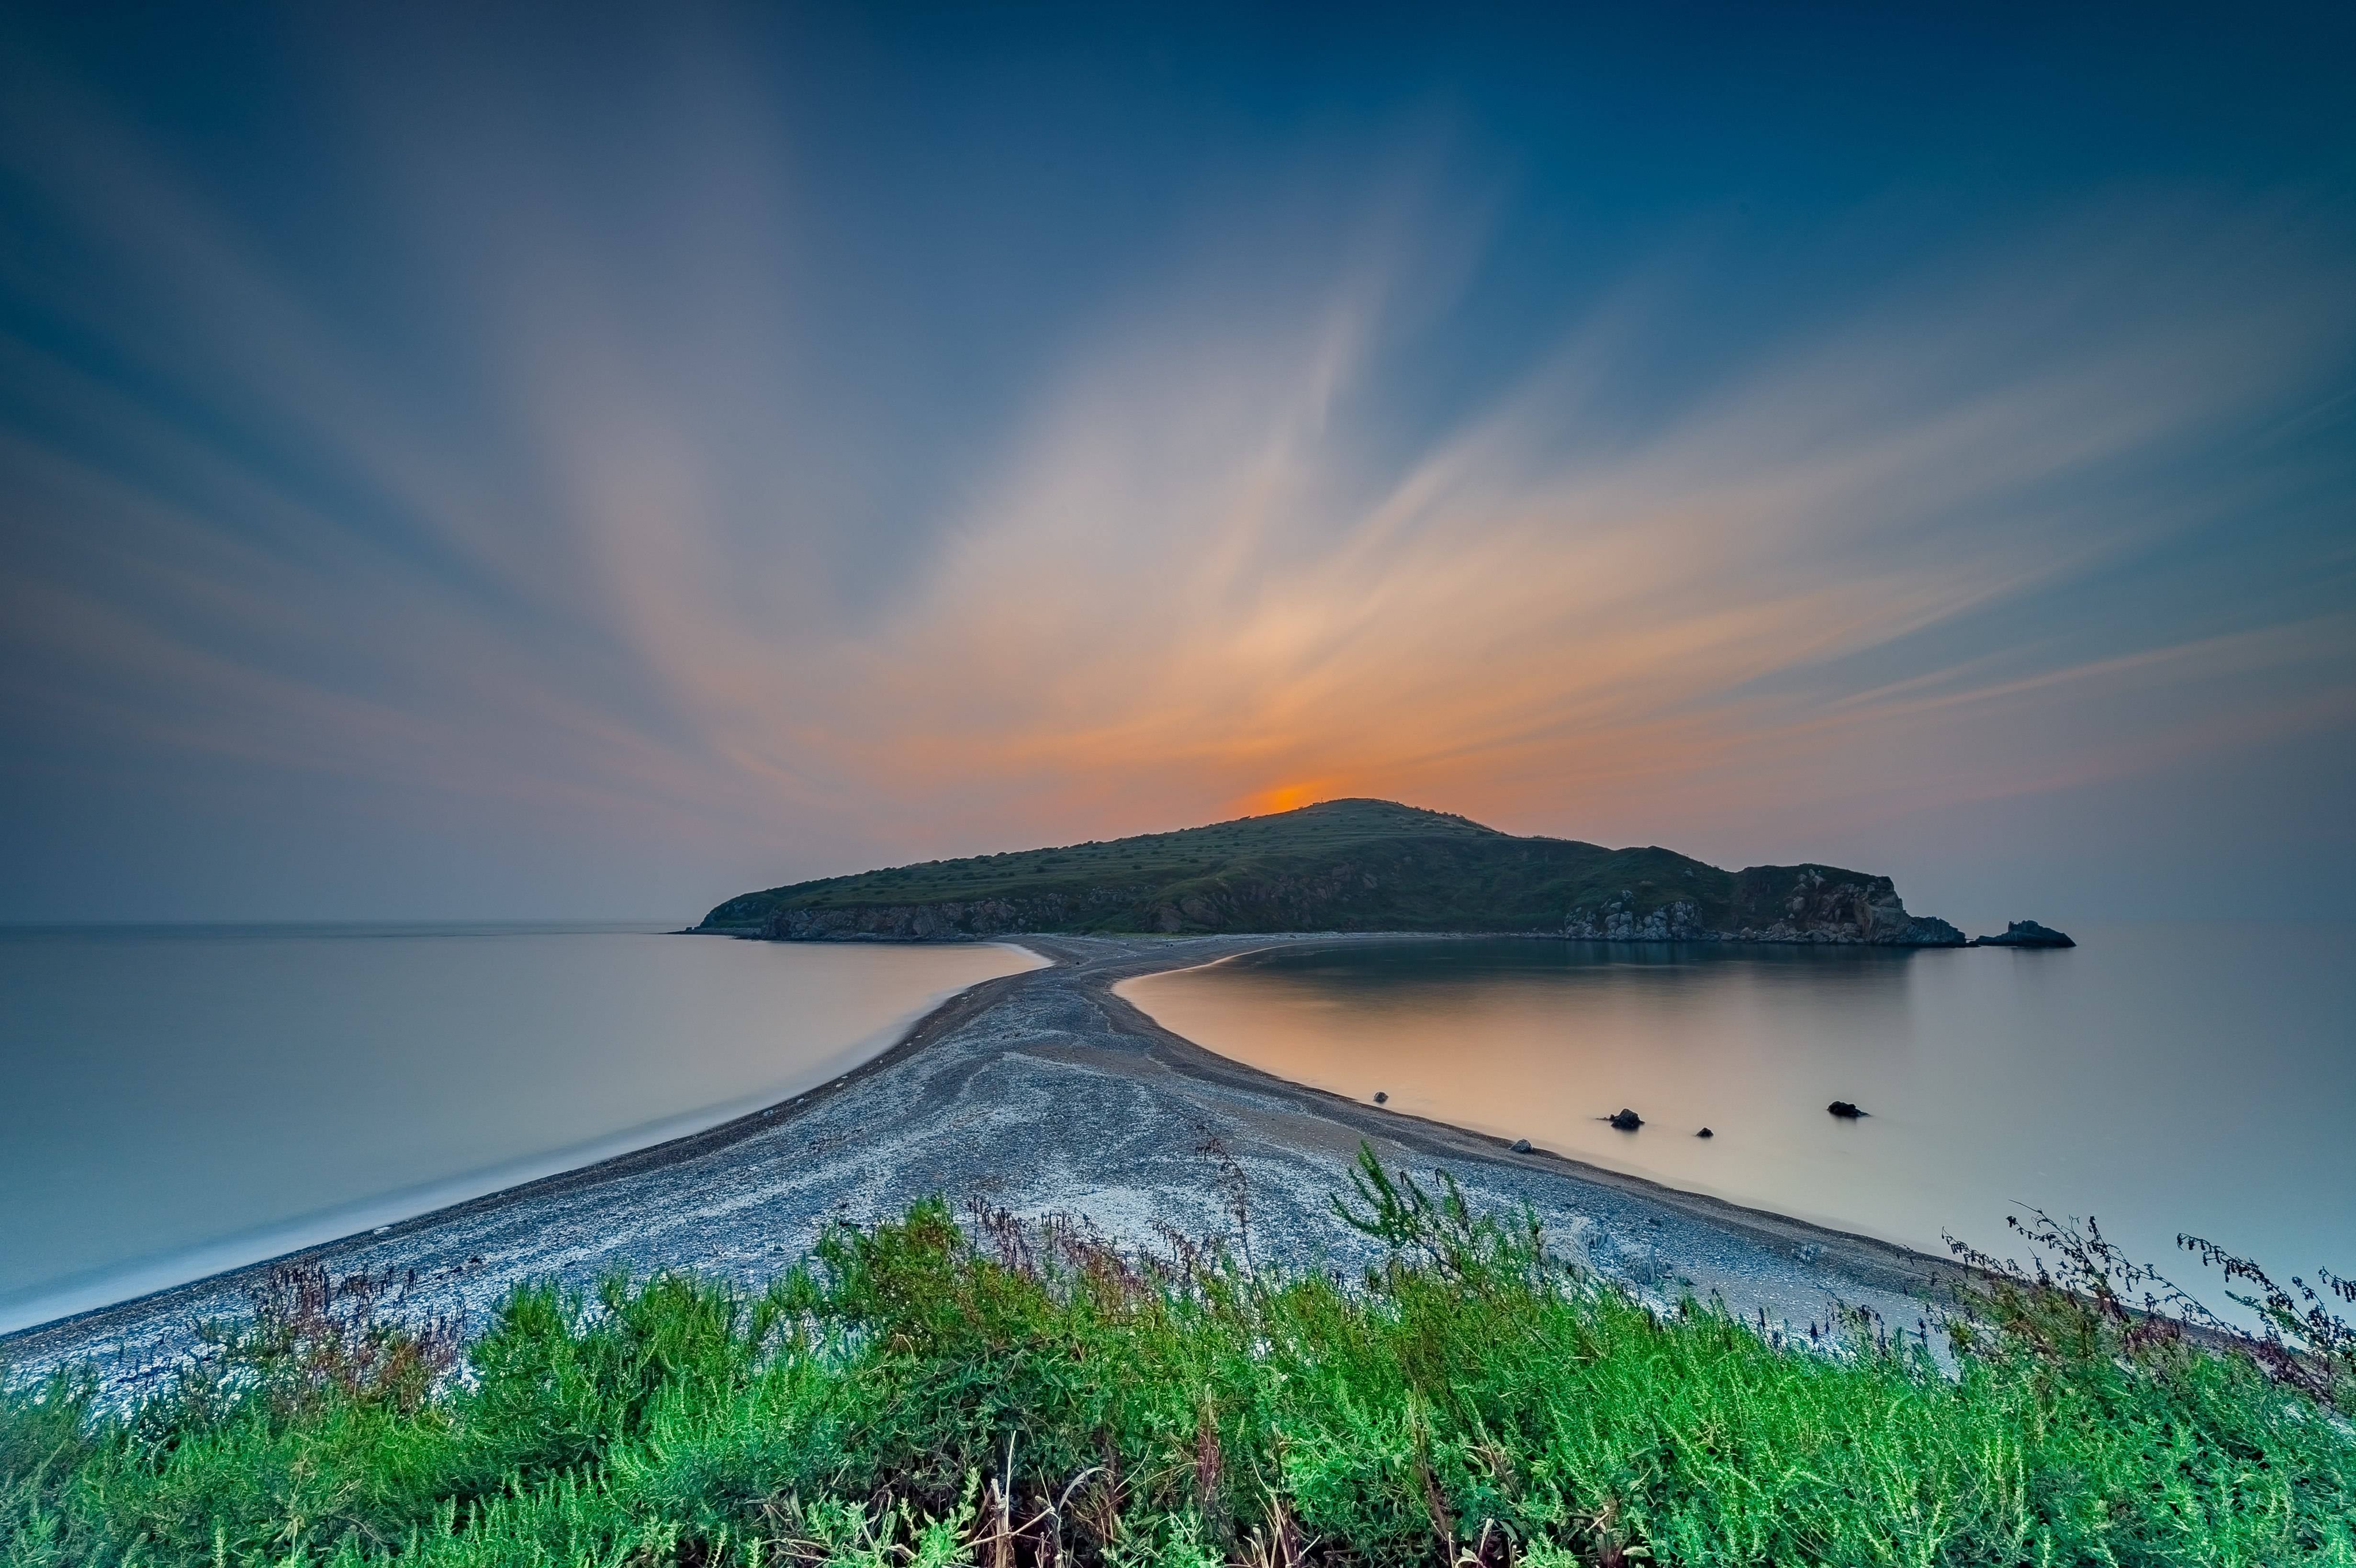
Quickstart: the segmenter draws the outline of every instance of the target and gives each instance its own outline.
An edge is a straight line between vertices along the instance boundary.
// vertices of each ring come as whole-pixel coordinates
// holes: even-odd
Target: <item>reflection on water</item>
[[[2356,925],[2208,926],[2151,924],[2085,929],[2074,951],[1885,951],[1473,940],[1290,948],[1126,984],[1121,992],[1175,1032],[1262,1069],[1405,1112],[1487,1131],[1676,1185],[1944,1253],[1943,1232],[1998,1244],[2016,1204],[2096,1217],[2138,1255],[2170,1263],[2179,1230],[2201,1233],[2292,1269],[2356,1264]],[[1600,1120],[1627,1105],[1648,1125],[1622,1134]],[[1871,1113],[1854,1123],[1826,1114],[1837,1098]]]
[[[0,1331],[97,1306],[712,1125],[824,1080],[873,1054],[941,996],[1040,961],[1009,946],[784,945],[621,932],[407,928],[0,933]]]

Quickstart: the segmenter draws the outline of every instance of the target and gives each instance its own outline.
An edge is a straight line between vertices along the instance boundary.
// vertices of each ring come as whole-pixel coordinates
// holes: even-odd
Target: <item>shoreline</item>
[[[1299,1092],[1327,1095],[1365,1110],[1494,1143],[1510,1154],[1516,1136],[1530,1137],[1530,1154],[1544,1155],[1586,1179],[1632,1181],[1649,1191],[1719,1205],[1734,1213],[1897,1250],[1952,1274],[1970,1272],[1948,1258],[1901,1237],[1847,1228],[1837,1218],[1769,1208],[1706,1187],[1686,1186],[1640,1170],[1543,1147],[1532,1134],[1488,1130],[1468,1123],[1406,1111],[1394,1104],[1371,1104],[1347,1089],[1333,1088],[1287,1076],[1215,1050],[1163,1024],[1125,991],[1134,983],[1222,967],[1267,950],[1261,947],[1246,947],[1197,962],[1131,976],[1112,984],[1110,991],[1175,1037],[1226,1061],[1266,1074]],[[1363,936],[1378,940],[1522,940],[1526,933],[1285,933],[1285,940],[1342,941]],[[1594,943],[1600,945],[1667,945],[1664,943]]]
[[[1209,937],[1002,937],[1046,964],[962,989],[915,1020],[899,1040],[830,1083],[707,1127],[229,1271],[0,1336],[0,1362],[15,1377],[97,1359],[109,1384],[134,1388],[187,1352],[198,1320],[233,1315],[274,1270],[291,1265],[406,1276],[416,1308],[479,1317],[515,1282],[553,1276],[579,1285],[611,1269],[690,1268],[751,1281],[788,1267],[830,1221],[889,1218],[928,1192],[1028,1215],[1075,1214],[1129,1245],[1148,1245],[1158,1223],[1201,1236],[1233,1232],[1227,1185],[1241,1172],[1248,1197],[1244,1241],[1268,1261],[1299,1267],[1357,1263],[1371,1251],[1324,1211],[1364,1138],[1389,1164],[1447,1165],[1474,1200],[1535,1209],[1553,1239],[1601,1272],[1655,1294],[1692,1290],[1789,1323],[1815,1322],[1835,1297],[1903,1324],[1961,1266],[1902,1246],[1676,1188],[1541,1149],[1515,1155],[1505,1140],[1276,1077],[1175,1035],[1113,991],[1119,983],[1294,943],[1400,940],[1419,933],[1310,933]]]
[[[12,1310],[24,1311],[59,1302],[64,1307],[30,1321],[0,1322],[0,1347],[13,1338],[133,1305],[221,1276],[265,1267],[364,1236],[386,1233],[414,1221],[611,1163],[639,1152],[678,1144],[810,1093],[843,1075],[842,1060],[856,1067],[892,1049],[941,1007],[976,981],[930,988],[880,1026],[797,1066],[794,1075],[828,1067],[813,1083],[783,1090],[765,1089],[588,1135],[559,1147],[498,1157],[488,1163],[343,1200],[327,1207],[62,1278]],[[1016,943],[993,940],[970,945],[1000,948],[1028,970],[1053,962]],[[669,934],[636,922],[627,929],[584,923],[573,929],[584,934]],[[452,928],[386,926],[381,933],[443,935]],[[504,934],[509,926],[482,927]]]

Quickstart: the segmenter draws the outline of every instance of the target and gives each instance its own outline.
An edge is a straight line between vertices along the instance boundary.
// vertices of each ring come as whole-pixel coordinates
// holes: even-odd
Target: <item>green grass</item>
[[[1697,1302],[1664,1315],[1546,1256],[1536,1232],[1399,1185],[1369,1163],[1355,1211],[1393,1250],[1364,1282],[1254,1272],[1198,1256],[1149,1268],[1079,1234],[980,1218],[970,1232],[933,1203],[892,1224],[831,1233],[815,1261],[755,1295],[691,1276],[609,1285],[585,1300],[546,1286],[518,1291],[465,1350],[462,1377],[434,1377],[457,1343],[444,1326],[400,1328],[364,1293],[291,1286],[224,1341],[213,1368],[126,1415],[102,1415],[69,1378],[0,1409],[0,1554],[10,1565],[300,1563],[541,1564],[1454,1563],[2343,1564],[2356,1563],[2356,1436],[2330,1410],[2348,1367],[2301,1391],[2260,1358],[2202,1346],[2052,1286],[2018,1281],[1983,1296],[1983,1320],[1943,1370],[1922,1345],[1853,1328],[1838,1350],[1784,1345]]]
[[[1725,930],[1775,923],[1804,873],[1820,872],[1832,883],[1886,886],[1879,879],[1827,866],[1758,867],[1736,874],[1661,848],[1612,849],[1575,840],[1511,836],[1457,816],[1377,800],[1337,800],[1288,812],[1158,835],[926,863],[804,882],[741,895],[714,907],[702,923],[711,929],[767,932],[779,915],[951,904],[969,906],[957,928],[976,933],[999,931],[1153,932],[1327,930],[1561,931],[1568,914],[1623,900],[1638,918],[1667,904],[1690,903],[1703,926]],[[1009,906],[978,917],[969,907],[987,900]]]

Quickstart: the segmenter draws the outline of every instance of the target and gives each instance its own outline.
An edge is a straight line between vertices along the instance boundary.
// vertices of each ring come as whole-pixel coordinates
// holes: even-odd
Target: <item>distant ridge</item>
[[[1346,799],[1164,834],[899,867],[744,893],[712,909],[698,931],[787,940],[967,940],[1021,933],[1252,933],[1294,931],[1410,931],[1532,933],[1622,941],[1731,941],[1962,946],[1964,933],[1942,920],[1908,914],[1890,879],[1817,864],[1725,870],[1661,848],[1609,849],[1581,841],[1508,835],[1457,816],[1374,799]]]

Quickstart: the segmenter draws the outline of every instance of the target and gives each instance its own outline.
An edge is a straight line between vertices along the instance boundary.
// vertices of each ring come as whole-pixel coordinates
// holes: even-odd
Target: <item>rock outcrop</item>
[[[1659,942],[1721,940],[1727,933],[1705,926],[1695,902],[1683,899],[1640,912],[1635,891],[1623,890],[1601,906],[1575,909],[1566,917],[1562,935],[1583,940]]]
[[[2068,935],[2033,921],[2009,922],[2007,931],[2002,935],[1976,937],[1970,943],[1970,946],[2001,946],[2062,948],[2074,947],[2077,944]]]
[[[1917,946],[1965,946],[1964,933],[1943,919],[1910,915],[1888,877],[1865,877],[1813,865],[1794,868],[1756,867],[1736,874],[1730,921],[1727,926],[1711,927],[1692,900],[1676,900],[1644,912],[1636,891],[1625,889],[1599,907],[1573,910],[1564,923],[1563,935],[1580,939],[1644,942],[1736,942]]]

